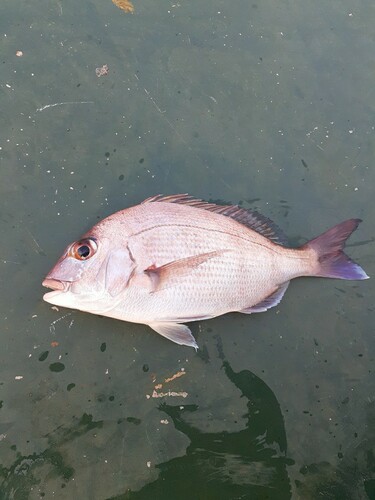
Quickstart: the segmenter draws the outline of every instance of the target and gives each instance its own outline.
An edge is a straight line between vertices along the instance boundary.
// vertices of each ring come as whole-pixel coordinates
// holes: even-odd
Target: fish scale
[[[164,197],[158,195],[138,205],[118,212],[99,222],[77,241],[70,244],[42,284],[55,290],[44,295],[44,299],[51,303],[128,321],[146,324],[175,343],[198,347],[188,327],[182,323],[210,318],[234,311],[249,313],[261,312],[277,305],[283,296],[291,279],[302,276],[316,276],[347,279],[366,279],[367,275],[360,266],[346,256],[343,249],[346,240],[359,224],[360,219],[351,219],[335,226],[296,250],[287,246],[285,237],[273,222],[259,214],[236,206],[220,206],[192,198],[187,195],[176,195]]]

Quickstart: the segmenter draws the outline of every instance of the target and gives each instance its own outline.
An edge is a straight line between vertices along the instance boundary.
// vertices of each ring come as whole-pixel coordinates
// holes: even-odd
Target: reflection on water
[[[46,435],[49,446],[44,451],[25,456],[16,451],[16,445],[11,447],[17,456],[11,466],[5,467],[0,465],[0,479],[2,479],[0,486],[0,498],[9,499],[27,499],[32,492],[34,487],[44,483],[52,478],[56,479],[60,478],[62,483],[61,487],[64,488],[66,482],[74,478],[75,471],[73,467],[66,462],[63,449],[65,445],[82,435],[94,429],[100,429],[104,423],[100,421],[94,422],[91,415],[84,414],[80,419],[76,419],[70,428],[60,428],[51,433]]]
[[[227,432],[223,421],[221,432],[206,432],[189,423],[189,413],[200,411],[198,405],[170,405],[163,402],[158,409],[170,418],[177,430],[185,435],[190,441],[185,456],[171,459],[156,466],[160,477],[136,491],[128,491],[111,499],[142,498],[164,499],[171,498],[205,498],[209,499],[228,498],[250,498],[287,499],[291,497],[291,488],[286,466],[294,463],[286,457],[287,443],[283,417],[276,397],[267,385],[251,371],[245,370],[235,373],[224,356],[220,340],[218,339],[219,356],[223,363],[224,372],[229,380],[240,392],[240,398],[246,399],[247,413],[232,416],[240,423],[241,430],[234,432]],[[36,486],[44,497],[42,485],[51,480],[60,479],[62,489],[75,478],[77,472],[66,457],[66,448],[76,439],[91,431],[95,431],[93,437],[98,434],[106,423],[102,421],[94,421],[91,415],[84,414],[80,419],[74,418],[70,427],[60,427],[46,435],[48,446],[43,451],[29,455],[21,455],[14,445],[15,459],[9,467],[0,466],[0,490],[1,498],[23,499],[29,496]],[[228,401],[229,408],[238,406],[234,401]]]
[[[189,413],[200,410],[197,405],[174,406],[163,403],[159,409],[171,418],[176,429],[186,435],[191,440],[184,456],[170,460],[156,466],[160,473],[158,479],[136,492],[129,492],[111,499],[166,499],[171,498],[202,499],[259,498],[281,500],[291,498],[290,482],[285,465],[294,463],[286,457],[287,443],[283,418],[279,404],[271,389],[258,377],[250,371],[245,370],[235,373],[225,357],[219,340],[219,355],[223,362],[223,366],[226,376],[241,392],[241,397],[246,399],[247,413],[234,416],[239,420],[243,419],[244,428],[237,432],[228,432],[224,430],[220,432],[208,433],[189,424]]]
[[[351,447],[345,455],[340,454],[341,462],[340,466],[336,467],[326,461],[307,465],[301,468],[301,480],[296,480],[296,489],[301,499],[307,498],[310,499],[318,498],[344,500],[362,499],[375,500],[375,450],[374,446],[375,438],[375,403],[372,401],[366,403],[364,409],[367,421],[366,429],[364,429],[363,439],[357,444]]]
[[[99,420],[86,413],[79,418],[73,417],[70,424],[61,425],[44,435],[47,444],[42,451],[22,455],[14,444],[9,446],[15,458],[6,466],[0,464],[0,499],[22,500],[45,497],[44,491],[59,488],[58,498],[72,498],[72,491],[81,498],[86,498],[89,490],[91,498],[114,500],[139,499],[167,500],[172,498],[187,499],[235,499],[276,500],[291,499],[294,487],[296,498],[313,500],[319,498],[338,500],[366,499],[373,500],[375,492],[375,455],[372,445],[375,440],[375,403],[369,401],[365,406],[367,425],[358,442],[347,451],[338,467],[326,461],[307,464],[299,468],[299,478],[293,481],[291,471],[296,466],[295,457],[289,457],[283,414],[276,396],[267,384],[250,370],[234,371],[223,351],[221,339],[217,337],[217,349],[224,376],[237,390],[226,402],[231,417],[238,426],[238,431],[228,431],[228,418],[214,423],[223,430],[205,432],[207,421],[201,420],[201,425],[191,424],[191,417],[201,411],[200,405],[187,403],[173,405],[163,402],[157,410],[171,421],[174,427],[189,442],[182,455],[175,456],[169,451],[167,460],[155,464],[156,478],[148,479],[144,475],[140,489],[132,488],[126,476],[116,482],[116,489],[124,492],[113,495],[114,487],[105,477],[95,477],[95,472],[89,475],[94,485],[103,482],[106,486],[96,494],[95,486],[88,490],[82,479],[83,469],[71,452],[76,448],[80,438],[86,436],[85,444],[81,442],[80,448],[87,454],[94,445],[114,450],[116,456],[121,439],[129,449],[129,454],[137,460],[136,450],[149,435],[142,419],[135,417]],[[117,463],[110,468],[111,474],[125,473],[129,466],[122,453]],[[3,423],[0,427],[0,447],[10,442],[5,438],[12,425]],[[131,437],[134,428],[142,430],[135,443]],[[207,351],[202,354],[202,362],[210,362]],[[99,474],[103,467],[94,461],[96,470]],[[241,410],[238,399],[245,403],[246,411]],[[129,428],[123,435],[120,429],[125,425]],[[158,437],[154,440],[158,447]]]

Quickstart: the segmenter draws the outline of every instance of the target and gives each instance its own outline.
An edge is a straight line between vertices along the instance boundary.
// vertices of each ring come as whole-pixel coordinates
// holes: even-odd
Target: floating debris
[[[97,77],[99,77],[107,75],[109,73],[109,69],[107,64],[106,64],[101,67],[96,68],[95,72],[96,72]]]
[[[175,379],[180,377],[186,374],[186,373],[183,368],[182,370],[178,372],[169,378],[165,379],[165,383],[168,383],[174,380]]]
[[[183,391],[181,392],[172,392],[174,391],[162,392],[158,393],[155,389],[152,394],[152,398],[172,397],[181,397],[186,398],[188,395],[188,393]]]
[[[128,0],[112,0],[113,4],[117,6],[119,8],[127,12],[133,13],[134,11],[134,7],[132,3]]]
[[[154,387],[152,395],[146,394],[147,399],[153,398],[172,397],[181,397],[186,398],[188,395],[188,393],[184,391],[176,392],[172,391],[164,392],[157,392],[163,388],[163,384],[158,382]],[[171,376],[165,379],[164,383],[168,383],[186,374],[185,369],[181,368],[182,369]],[[155,383],[156,381],[156,374],[152,374],[152,382]]]

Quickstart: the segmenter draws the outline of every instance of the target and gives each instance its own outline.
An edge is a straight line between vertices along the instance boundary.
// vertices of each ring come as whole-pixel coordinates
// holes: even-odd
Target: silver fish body
[[[285,238],[272,222],[259,214],[234,206],[219,206],[196,200],[186,195],[158,196],[149,199],[139,205],[117,212],[98,223],[79,240],[68,247],[42,284],[55,290],[44,295],[44,300],[56,305],[68,307],[132,322],[147,324],[162,335],[178,343],[198,347],[187,326],[181,323],[211,318],[233,311],[246,313],[261,312],[279,303],[291,279],[300,276],[323,276],[350,279],[366,279],[366,273],[342,252],[343,243],[361,221],[353,219],[340,224],[298,249],[285,247]]]

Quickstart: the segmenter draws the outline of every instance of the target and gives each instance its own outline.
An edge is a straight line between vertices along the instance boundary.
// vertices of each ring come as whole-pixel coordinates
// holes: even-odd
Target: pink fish
[[[235,311],[247,314],[266,311],[280,302],[292,278],[303,276],[312,276],[358,280],[369,278],[364,271],[343,252],[345,241],[358,226],[360,219],[352,219],[342,222],[299,248],[288,247],[284,236],[274,223],[258,213],[235,206],[219,206],[184,195],[155,196],[136,206],[117,212],[98,223],[77,241],[68,246],[61,257],[43,281],[43,285],[54,290],[43,297],[49,303],[132,322],[146,324],[163,336],[177,343],[198,348],[196,342],[185,322],[204,320]]]

